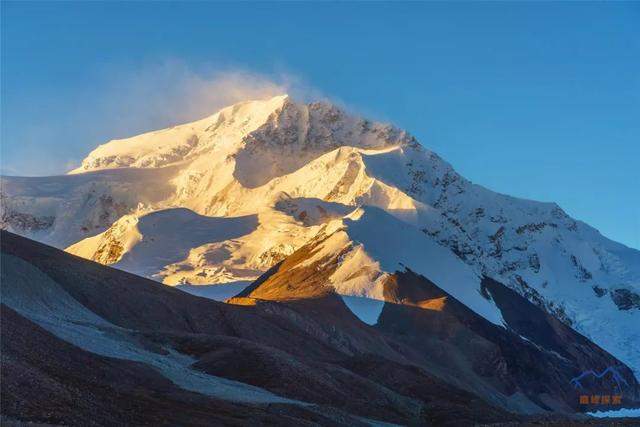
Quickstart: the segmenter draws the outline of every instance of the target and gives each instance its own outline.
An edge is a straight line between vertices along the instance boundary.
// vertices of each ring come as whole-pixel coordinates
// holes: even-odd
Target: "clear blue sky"
[[[2,3],[2,172],[25,175],[61,173],[99,143],[113,138],[172,124],[169,116],[157,114],[158,103],[171,104],[171,80],[162,80],[135,98],[135,89],[119,82],[152,80],[154,67],[169,60],[180,63],[198,77],[218,68],[246,70],[264,76],[293,75],[320,91],[363,113],[392,122],[410,131],[426,146],[439,153],[467,178],[497,191],[533,199],[558,202],[569,214],[594,226],[607,236],[640,249],[640,3],[518,3],[234,3]]]

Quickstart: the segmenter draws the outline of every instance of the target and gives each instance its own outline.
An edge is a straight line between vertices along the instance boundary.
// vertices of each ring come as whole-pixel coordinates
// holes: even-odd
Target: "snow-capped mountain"
[[[505,284],[589,338],[640,374],[640,252],[605,238],[597,230],[568,216],[557,204],[530,201],[499,194],[467,181],[439,156],[420,145],[411,135],[394,127],[354,117],[327,103],[302,104],[283,95],[269,100],[245,102],[224,109],[203,120],[100,145],[68,176],[41,178],[2,177],[2,228],[63,248],[68,252],[172,284],[213,284],[252,280],[312,239],[323,239],[317,253],[339,253],[340,265],[326,283],[342,294],[385,300],[383,284],[388,275],[407,268],[428,278],[468,307],[496,325],[504,322],[489,293],[482,290],[481,279],[486,276]]]

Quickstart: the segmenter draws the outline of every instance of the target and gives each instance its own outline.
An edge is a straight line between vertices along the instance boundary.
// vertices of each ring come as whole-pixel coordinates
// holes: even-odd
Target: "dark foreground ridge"
[[[373,420],[399,424],[428,425],[472,425],[543,420],[548,424],[592,423],[591,419],[575,418],[571,383],[565,389],[559,384],[590,363],[617,364],[615,359],[552,318],[517,319],[516,308],[510,315],[518,333],[544,328],[549,341],[533,346],[518,338],[516,333],[489,325],[451,298],[441,311],[421,309],[419,302],[428,296],[441,299],[443,292],[427,279],[409,272],[398,273],[388,285],[388,298],[377,326],[366,325],[352,314],[339,297],[322,285],[323,276],[291,268],[306,256],[303,248],[274,268],[232,305],[211,301],[71,255],[51,247],[2,231],[1,239],[1,412],[3,426],[17,421],[58,425],[366,425]],[[509,295],[498,297],[497,284],[486,282],[492,296],[515,304]],[[638,384],[625,367],[620,372],[637,394]],[[539,376],[547,370],[562,380]],[[526,415],[534,408],[547,414]],[[548,350],[559,356],[544,356]],[[538,369],[529,364],[544,364]],[[550,402],[560,402],[555,409]]]

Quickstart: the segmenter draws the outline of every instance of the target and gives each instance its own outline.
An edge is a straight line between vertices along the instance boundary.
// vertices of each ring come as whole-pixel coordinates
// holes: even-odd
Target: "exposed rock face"
[[[0,228],[5,229],[18,231],[24,233],[34,233],[49,229],[53,224],[55,218],[51,216],[44,216],[40,217],[18,212],[3,212],[0,221]]]
[[[615,289],[610,292],[611,298],[616,305],[620,310],[640,309],[640,295],[634,292],[627,289]]]

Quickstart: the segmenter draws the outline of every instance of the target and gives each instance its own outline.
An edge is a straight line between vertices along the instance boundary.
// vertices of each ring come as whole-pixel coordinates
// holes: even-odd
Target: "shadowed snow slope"
[[[348,238],[340,243],[335,235],[332,245],[354,243],[330,282],[342,295],[381,297],[381,283],[399,262],[419,273],[429,274],[448,292],[493,323],[501,324],[499,313],[480,293],[480,278],[489,277],[504,284],[590,339],[640,372],[640,282],[640,252],[604,238],[595,229],[568,216],[559,206],[498,194],[466,180],[436,154],[422,147],[411,135],[395,127],[352,116],[327,103],[298,104],[285,95],[266,100],[245,102],[229,107],[199,121],[107,143],[93,150],[76,170],[66,177],[34,178],[1,178],[1,227],[77,254],[170,284],[208,285],[253,280],[301,247],[334,221],[348,228]],[[140,230],[153,214],[163,219],[162,231]],[[390,232],[402,236],[385,244]],[[356,216],[367,211],[363,221]]]
[[[176,288],[188,293],[198,296],[218,301],[224,301],[242,292],[251,282],[245,281],[235,282],[213,285],[177,285]]]
[[[344,296],[343,294],[342,299],[346,306],[363,322],[370,325],[375,325],[378,321],[380,315],[384,306],[384,301],[364,297],[350,296]]]

